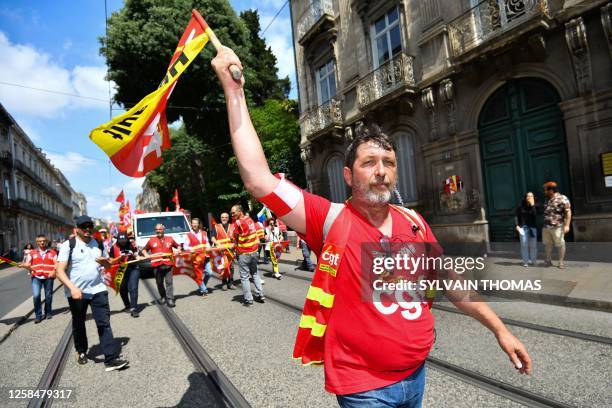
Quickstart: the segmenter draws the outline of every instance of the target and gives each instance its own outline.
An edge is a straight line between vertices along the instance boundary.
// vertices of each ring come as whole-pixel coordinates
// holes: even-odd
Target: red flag
[[[117,197],[115,201],[123,204],[125,200],[124,195],[124,194],[123,190],[122,190]]]
[[[133,177],[142,177],[148,172],[158,167],[162,162],[162,151],[171,147],[170,139],[165,111],[167,102],[180,76],[197,56],[201,50],[208,41],[210,30],[206,23],[196,10],[192,10],[192,17],[179,41],[171,60],[165,76],[157,90],[150,93],[127,112],[92,130],[89,137],[95,143],[107,154],[117,169],[126,175]]]
[[[173,197],[171,201],[175,203],[175,211],[179,211],[180,207],[179,201],[178,190],[179,189],[175,189],[175,192]]]

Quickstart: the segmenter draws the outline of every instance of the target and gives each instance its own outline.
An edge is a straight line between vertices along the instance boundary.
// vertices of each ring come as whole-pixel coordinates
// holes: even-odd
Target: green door
[[[542,185],[545,181],[553,180],[559,184],[561,193],[570,197],[566,147],[562,116],[558,104],[560,99],[553,87],[543,80],[527,78],[510,80],[490,97],[483,108],[479,118],[479,127],[481,154],[490,237],[492,242],[510,241],[515,240],[514,225],[515,210],[527,191],[531,191],[535,194],[537,203],[543,204],[544,200]]]

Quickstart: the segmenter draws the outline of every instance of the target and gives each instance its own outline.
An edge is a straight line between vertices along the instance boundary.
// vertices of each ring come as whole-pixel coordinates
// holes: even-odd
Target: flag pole
[[[205,22],[202,17],[197,10],[193,9],[191,14],[199,21],[202,26],[207,27],[205,31],[214,47],[219,52],[223,46],[217,37],[214,32]],[[232,76],[235,81],[240,81],[242,77],[242,73],[238,66],[234,65],[230,65],[229,70]]]

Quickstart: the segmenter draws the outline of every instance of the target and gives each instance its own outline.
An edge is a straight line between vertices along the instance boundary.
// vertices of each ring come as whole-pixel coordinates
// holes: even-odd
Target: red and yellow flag
[[[180,40],[168,67],[166,75],[157,90],[149,94],[127,112],[92,130],[89,137],[95,143],[107,154],[117,169],[126,175],[134,177],[141,177],[161,164],[162,160],[162,150],[171,147],[165,112],[167,101],[180,76],[208,42],[210,29],[202,17],[196,10],[192,10],[192,17]]]

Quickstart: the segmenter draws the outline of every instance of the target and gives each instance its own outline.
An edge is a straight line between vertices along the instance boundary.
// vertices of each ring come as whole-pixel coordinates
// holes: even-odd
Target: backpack
[[[72,254],[74,249],[76,245],[76,238],[74,237],[69,239],[69,255],[67,263],[67,271],[71,266]],[[93,239],[96,241],[97,245],[103,255],[104,249],[104,247],[103,242]]]

